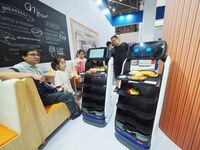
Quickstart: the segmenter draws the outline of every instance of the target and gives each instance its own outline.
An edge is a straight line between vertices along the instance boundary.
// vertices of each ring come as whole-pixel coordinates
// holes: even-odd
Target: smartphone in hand
[[[64,90],[61,85],[57,86],[56,87],[57,91],[59,92],[63,92]]]

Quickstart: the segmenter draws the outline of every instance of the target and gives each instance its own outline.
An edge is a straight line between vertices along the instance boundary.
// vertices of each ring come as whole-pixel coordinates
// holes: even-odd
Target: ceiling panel
[[[136,11],[140,10],[139,9],[140,4],[141,0],[103,0],[106,5],[112,14],[113,16],[122,14],[126,13],[130,13]]]

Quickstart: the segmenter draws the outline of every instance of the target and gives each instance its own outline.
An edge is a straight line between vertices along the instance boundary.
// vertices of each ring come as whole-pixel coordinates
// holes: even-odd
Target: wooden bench
[[[47,137],[58,127],[66,120],[70,117],[71,114],[70,113],[65,103],[62,103],[62,102],[48,106],[44,107],[36,87],[32,79],[30,78],[25,78],[27,79],[23,79],[23,80],[25,84],[30,98],[30,102],[34,112],[39,128],[40,133],[43,141],[44,142]]]
[[[15,79],[11,79],[13,80],[9,80],[1,82],[0,83],[0,96],[1,94],[0,101],[0,149],[3,150],[17,150],[15,149],[24,150],[33,150],[38,149],[38,147],[42,144],[42,140],[40,136],[39,131],[33,112],[25,85],[23,81]]]

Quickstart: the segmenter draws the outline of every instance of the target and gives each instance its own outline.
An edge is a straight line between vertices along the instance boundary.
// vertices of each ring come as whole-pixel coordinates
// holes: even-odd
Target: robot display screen
[[[145,57],[152,57],[150,56],[155,57],[153,56],[157,57],[162,54],[159,54],[163,52],[162,51],[158,51],[158,47],[157,49],[156,45],[144,45],[142,46],[140,45],[136,46],[133,48],[133,54],[131,54],[137,57],[142,57],[140,56]]]
[[[155,41],[157,42],[149,42],[134,44],[130,46],[130,51],[129,56],[137,58],[147,58],[156,59],[162,56],[165,52],[165,50],[166,46],[164,42],[160,41],[159,42]]]
[[[94,50],[90,50],[89,58],[103,58],[104,56],[104,50],[106,49],[92,49]]]

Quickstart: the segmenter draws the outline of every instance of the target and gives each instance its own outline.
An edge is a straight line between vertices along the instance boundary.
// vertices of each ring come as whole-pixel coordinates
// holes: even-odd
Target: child
[[[68,92],[70,92],[74,95],[75,93],[71,86],[70,79],[69,81],[70,75],[70,74],[66,69],[66,64],[64,56],[58,56],[60,57],[55,57],[51,64],[51,67],[56,71],[55,74],[55,85],[58,86],[64,86]]]
[[[78,54],[78,58],[75,59],[75,68],[77,72],[77,74],[81,74],[80,73],[85,71],[85,63],[87,59],[83,57],[85,57],[85,51],[81,49],[76,53]]]

